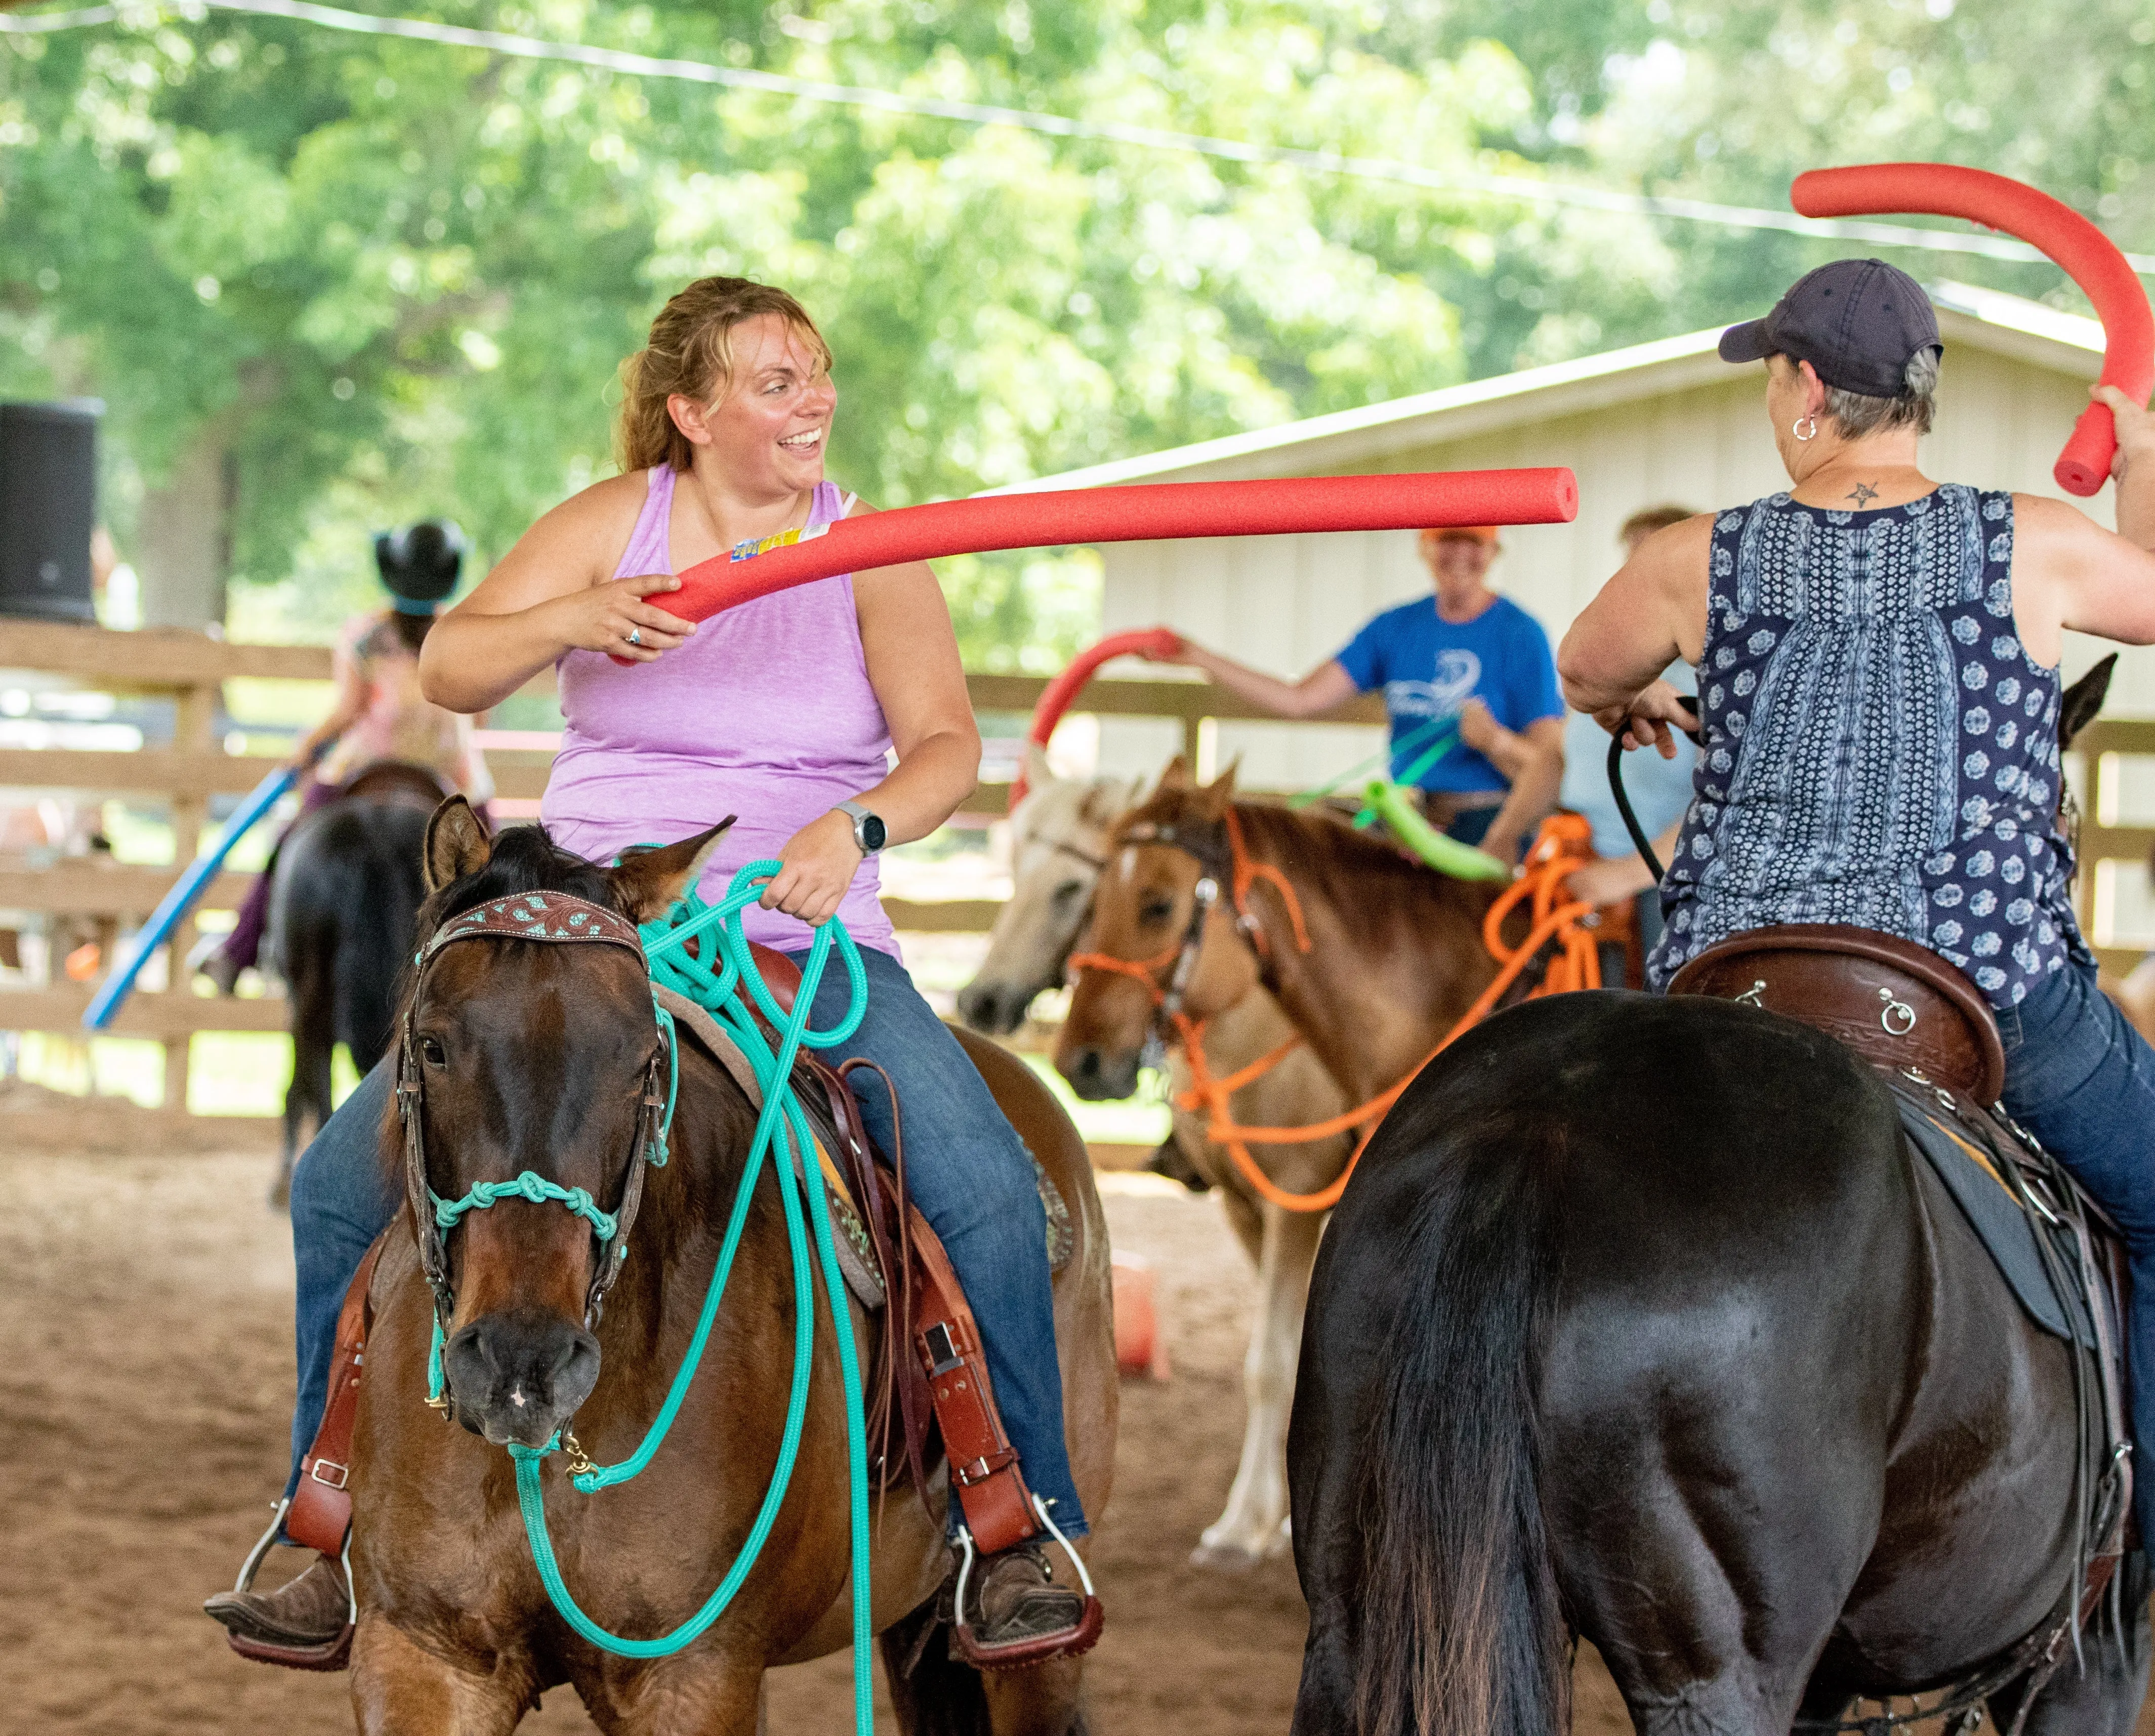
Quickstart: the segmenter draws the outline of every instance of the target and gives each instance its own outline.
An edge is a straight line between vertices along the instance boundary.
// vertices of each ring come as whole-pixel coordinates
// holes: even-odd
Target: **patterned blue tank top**
[[[1709,620],[1699,679],[1702,742],[1691,803],[1661,893],[1668,925],[1647,966],[1649,985],[1660,990],[1685,960],[1733,935],[1779,924],[1850,924],[1925,945],[1966,973],[1994,1007],[2015,1006],[2045,974],[2090,958],[2070,907],[2072,855],[2058,830],[2060,679],[2019,643],[2013,619],[2011,494],[1950,484],[1907,505],[1857,513],[1809,507],[1782,493],[1718,516],[1711,552]]]

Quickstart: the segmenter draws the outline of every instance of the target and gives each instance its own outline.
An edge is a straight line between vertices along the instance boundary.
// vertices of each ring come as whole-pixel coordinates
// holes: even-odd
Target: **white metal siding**
[[[1746,502],[1788,485],[1764,418],[1760,370],[1745,370],[1711,383],[1460,439],[1389,451],[1352,468],[1396,472],[1569,464],[1579,479],[1580,513],[1573,525],[1507,529],[1492,581],[1541,621],[1554,642],[1618,564],[1617,527],[1635,510],[1671,501],[1705,510]],[[1297,677],[1335,652],[1371,614],[1421,593],[1428,581],[1410,532],[1104,545],[1103,631],[1166,623],[1249,664]],[[1925,469],[1941,478],[2064,498],[2050,475],[2059,448],[2086,398],[2085,382],[2048,368],[1961,344],[1950,349],[1940,384],[1938,430],[1924,445]],[[1305,787],[1381,746],[1378,731],[1270,725],[1223,725],[1217,734],[1220,759],[1241,755],[1246,783],[1261,787]],[[1160,726],[1103,721],[1101,767],[1129,772],[1155,769],[1175,743]],[[2155,713],[2155,651],[2125,654],[2110,709]],[[2066,650],[2067,671],[2076,673],[2100,653],[2093,641],[2076,640]],[[2111,522],[2109,490],[2094,501],[2076,503],[2106,525]]]

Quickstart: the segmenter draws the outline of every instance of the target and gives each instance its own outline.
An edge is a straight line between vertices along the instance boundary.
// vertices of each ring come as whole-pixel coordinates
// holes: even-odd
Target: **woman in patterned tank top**
[[[835,577],[756,600],[694,626],[662,607],[678,571],[741,545],[862,510],[824,479],[824,455],[837,403],[829,350],[806,311],[785,291],[735,278],[695,282],[670,300],[624,372],[623,474],[586,489],[545,515],[426,642],[419,675],[427,699],[457,713],[485,710],[549,667],[556,668],[567,727],[541,812],[555,843],[601,862],[637,843],[674,842],[735,812],[740,821],[716,846],[704,888],[714,898],[743,861],[775,856],[784,866],[744,924],[750,938],[800,955],[814,926],[841,912],[860,942],[871,991],[859,1030],[824,1057],[876,1062],[902,1089],[909,1191],[943,1242],[971,1303],[1004,1424],[1032,1489],[1067,1536],[1088,1530],[1066,1445],[1044,1210],[1031,1158],[969,1058],[910,981],[876,897],[875,852],[933,832],[975,788],[981,750],[952,627],[937,579],[924,562]],[[289,1495],[322,1411],[339,1303],[367,1247],[402,1205],[376,1155],[394,1057],[372,1071],[305,1153],[292,1184],[299,1374]],[[1084,1605],[1029,1544],[976,1563],[968,1605],[984,1644],[1044,1639],[1077,1629]],[[333,1637],[345,1620],[341,1576],[326,1563],[271,1594],[222,1594],[209,1611],[229,1627],[289,1642]],[[892,1105],[873,1085],[861,1093],[868,1128],[885,1150],[894,1149]],[[818,1027],[836,1024],[847,995],[845,972],[830,971],[812,1012]]]
[[[1656,989],[1687,959],[1732,935],[1778,923],[1847,923],[1924,945],[1965,973],[1995,1011],[2009,1061],[2004,1106],[2071,1167],[2123,1228],[2132,1255],[2134,1431],[2143,1465],[2155,1435],[2155,1053],[2102,994],[2070,904],[2073,859],[2060,830],[2060,664],[2067,628],[2133,645],[2155,639],[2155,416],[2111,387],[2094,389],[2116,419],[2116,535],[2060,500],[1932,483],[1917,468],[1917,438],[1930,428],[1942,347],[1929,301],[1912,278],[1874,260],[1838,262],[1801,279],[1765,319],[1732,328],[1721,341],[1725,359],[1767,363],[1766,404],[1791,490],[1666,529],[1644,545],[1579,618],[1559,657],[1568,700],[1636,745],[1671,751],[1672,730],[1692,723],[1658,673],[1678,653],[1698,668],[1701,749],[1692,803],[1661,892],[1669,927],[1647,967]],[[2155,1535],[2155,1477],[2141,1477],[2142,1535]]]

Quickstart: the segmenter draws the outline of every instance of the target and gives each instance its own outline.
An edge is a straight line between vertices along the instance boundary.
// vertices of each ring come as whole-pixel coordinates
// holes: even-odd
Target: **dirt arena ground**
[[[269,1160],[256,1155],[154,1158],[23,1154],[0,1142],[0,1732],[169,1736],[250,1732],[305,1736],[351,1729],[344,1679],[274,1671],[234,1658],[197,1605],[232,1575],[282,1476],[290,1395],[289,1232],[262,1203]],[[1186,1556],[1223,1500],[1235,1459],[1247,1269],[1212,1205],[1141,1179],[1111,1178],[1107,1208],[1118,1246],[1148,1257],[1158,1271],[1174,1379],[1126,1385],[1118,1493],[1093,1558],[1111,1620],[1090,1672],[1093,1728],[1113,1736],[1238,1736],[1287,1730],[1305,1622],[1292,1570],[1284,1559],[1239,1578],[1199,1572]],[[849,1717],[849,1664],[842,1656],[775,1675],[770,1707],[774,1731],[842,1732]],[[1579,1666],[1577,1736],[1621,1736],[1630,1726],[1590,1654]],[[523,1728],[557,1736],[591,1728],[571,1694],[560,1689]]]

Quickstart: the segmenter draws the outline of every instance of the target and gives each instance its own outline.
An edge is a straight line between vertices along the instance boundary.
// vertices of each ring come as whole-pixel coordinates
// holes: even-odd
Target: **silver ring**
[[[627,637],[627,643],[632,646],[641,647],[640,629],[632,628]]]

